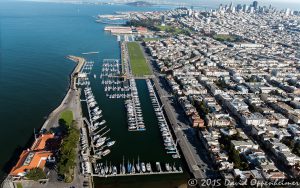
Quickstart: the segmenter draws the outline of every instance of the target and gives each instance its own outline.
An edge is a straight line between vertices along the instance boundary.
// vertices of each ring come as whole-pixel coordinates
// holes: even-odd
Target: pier
[[[177,139],[175,143],[169,128],[169,127],[162,110],[163,106],[160,105],[158,98],[156,94],[153,86],[150,80],[148,79],[145,81],[147,82],[147,86],[149,91],[153,107],[154,107],[155,113],[157,117],[162,135],[163,139],[164,137],[165,146],[166,144],[169,146],[166,146],[167,154],[173,154],[172,157],[175,158],[180,158],[180,156],[179,152],[177,148]]]
[[[76,85],[78,77],[78,75],[80,72],[85,63],[85,59],[80,57],[70,55],[68,56],[67,57],[67,58],[77,63],[77,65],[73,72],[72,71],[71,78],[71,87],[70,85],[71,89],[77,90],[75,89],[77,89]]]

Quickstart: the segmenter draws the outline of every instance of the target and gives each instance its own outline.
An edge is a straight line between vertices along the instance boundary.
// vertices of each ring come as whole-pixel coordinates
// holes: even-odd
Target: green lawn
[[[21,183],[17,183],[17,188],[23,188],[23,187]]]
[[[143,41],[145,42],[154,41],[158,41],[160,39],[158,38],[144,38]]]
[[[63,111],[60,116],[60,120],[61,119],[67,124],[65,125],[69,127],[71,124],[73,120],[73,112],[70,110],[65,110],[67,111]]]
[[[159,25],[160,26],[156,26],[157,29],[161,31],[166,31],[164,32],[175,34],[175,35],[178,34],[186,34],[190,32],[192,32],[187,28],[179,28],[172,26],[167,25],[163,26]]]
[[[132,72],[134,76],[138,76],[151,75],[151,72],[145,58],[141,48],[139,44],[136,42],[128,42],[127,44],[130,61]]]
[[[233,42],[237,40],[237,38],[231,35],[217,34],[219,35],[215,35],[212,37],[216,40],[221,41],[226,41]]]

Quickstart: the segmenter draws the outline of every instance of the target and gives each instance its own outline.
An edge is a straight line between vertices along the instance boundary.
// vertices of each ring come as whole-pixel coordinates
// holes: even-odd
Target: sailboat
[[[133,174],[135,174],[135,169],[134,162],[134,158],[133,161],[131,172]]]
[[[144,162],[141,163],[142,172],[145,173],[146,171],[146,167]]]
[[[124,163],[124,157],[123,155],[123,158],[122,171],[124,175],[126,172],[125,166]]]
[[[112,172],[112,168],[111,163],[110,161],[109,174],[113,173]]]
[[[117,174],[117,167],[115,166],[113,166],[113,169],[112,174],[115,175]]]
[[[128,159],[127,166],[127,172],[130,173],[131,173],[131,168],[132,166],[130,162],[129,161]]]
[[[109,168],[107,164],[107,160],[106,163],[105,170],[105,174],[108,174]]]
[[[139,155],[138,157],[138,161],[136,165],[136,171],[139,172],[140,172],[140,166],[139,159]]]

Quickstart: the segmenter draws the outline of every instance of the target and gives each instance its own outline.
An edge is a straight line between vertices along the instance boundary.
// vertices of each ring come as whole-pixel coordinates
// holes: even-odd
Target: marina
[[[104,91],[106,92],[106,96],[110,99],[125,99],[125,106],[127,114],[128,131],[144,131],[146,130],[144,122],[137,89],[135,80],[131,78],[132,79],[127,79],[121,76],[122,66],[119,60],[115,59],[105,59],[103,62],[100,76],[101,82],[104,86]]]
[[[115,144],[115,141],[111,140],[110,138],[105,136],[110,130],[109,128],[108,130],[106,125],[105,127],[106,120],[102,119],[102,110],[98,107],[91,89],[89,86],[84,89],[84,93],[86,100],[89,117],[90,119],[88,124],[87,122],[90,138],[90,142],[93,150],[93,154],[92,157],[96,159],[100,159],[106,156],[111,152],[109,148]]]
[[[81,130],[81,149],[82,149],[81,153],[83,157],[84,161],[82,166],[83,172],[87,173],[91,173],[90,168],[91,165],[87,156],[90,156],[93,152],[92,159],[100,159],[106,156],[111,152],[109,148],[114,145],[116,141],[112,140],[108,137],[104,136],[111,130],[107,129],[106,122],[103,118],[102,111],[99,107],[97,101],[96,101],[90,85],[89,77],[88,76],[93,67],[94,62],[86,62],[81,71],[80,74],[83,74],[82,78],[84,78],[84,84],[77,84],[80,85],[84,85],[83,89],[84,97],[81,101],[86,103],[88,114],[88,118],[83,118],[86,124],[88,129],[90,139],[86,139],[87,131],[84,127]],[[88,148],[92,147],[92,153]],[[78,83],[83,80],[78,79]],[[89,145],[89,140],[91,141]]]
[[[83,98],[81,101],[85,103],[87,112],[84,121],[86,126],[80,130],[80,136],[81,172],[85,175],[102,178],[107,177],[138,176],[178,174],[184,173],[181,164],[179,152],[177,148],[177,141],[175,142],[169,129],[168,124],[163,114],[162,107],[160,104],[150,80],[145,77],[132,77],[131,68],[128,61],[129,56],[126,49],[122,48],[123,41],[129,41],[134,38],[129,35],[121,35],[120,42],[121,50],[125,50],[121,57],[122,61],[118,59],[103,59],[99,67],[100,70],[95,69],[94,61],[87,61],[78,76],[78,80],[77,85],[82,86],[82,94]],[[112,132],[113,129],[121,129],[116,127],[118,125],[107,125],[103,112],[93,92],[97,87],[101,88],[102,98],[110,104],[115,103],[122,103],[125,110],[125,115],[128,132],[142,132],[146,131],[146,125],[159,125],[150,127],[159,131],[159,138],[163,138],[156,141],[160,157],[149,158],[144,154],[150,151],[133,148],[127,151],[128,148],[123,148],[124,140],[129,143],[137,143],[128,141],[132,138],[136,139],[141,137],[133,133],[123,138],[121,137],[115,138]],[[126,162],[124,159],[120,162],[120,153],[138,156],[142,156],[141,159],[129,156]],[[150,111],[153,115],[145,120],[143,113]],[[144,87],[142,96],[138,93],[141,89],[137,86]],[[151,106],[143,107],[146,101]],[[111,150],[115,147],[118,154]],[[153,118],[158,120],[153,122]],[[153,137],[147,139],[151,141]],[[114,117],[116,113],[112,113]],[[140,97],[143,97],[141,102]],[[125,57],[125,61],[122,57]]]
[[[130,92],[130,88],[128,80],[124,79],[121,73],[122,71],[122,66],[118,59],[105,59],[102,64],[101,75],[100,73],[101,84],[104,85],[104,90],[106,94],[106,98],[107,97],[111,99],[123,99],[128,98],[131,96]]]
[[[167,122],[164,115],[162,110],[163,106],[161,106],[159,102],[153,86],[150,80],[148,79],[146,80],[148,89],[150,94],[151,101],[153,106],[158,120],[158,124],[160,129],[164,144],[166,151],[167,154],[171,154],[173,158],[180,158],[180,156],[179,152],[177,148],[177,140],[175,143],[174,141],[170,130]]]
[[[136,37],[136,35],[130,34],[125,34],[123,35],[117,35],[117,40],[118,42],[123,41],[130,42],[131,41],[135,41]]]
[[[84,99],[81,101],[86,103],[88,117],[84,119],[86,126],[81,129],[80,144],[81,149],[80,154],[82,155],[81,170],[83,174],[101,178],[106,177],[113,177],[130,176],[178,174],[184,173],[179,161],[169,162],[148,162],[140,161],[140,158],[135,158],[124,160],[124,156],[122,162],[109,161],[104,158],[112,153],[110,148],[114,146],[117,140],[112,140],[108,135],[111,130],[106,124],[106,120],[103,119],[103,112],[99,107],[92,90],[89,80],[89,76],[91,72],[84,72],[84,71],[93,69],[93,65],[89,63],[84,70],[83,68],[81,73],[87,73],[86,81],[89,83],[83,87]],[[118,60],[103,60],[100,77],[101,83],[108,99],[116,99],[119,97],[112,97],[122,93],[127,92],[126,99],[124,99],[127,117],[128,131],[146,131],[142,110],[141,102],[139,98],[138,89],[135,78],[127,79],[124,83],[123,78],[118,77],[121,71],[120,68],[120,64]],[[145,83],[147,88],[148,88],[150,100],[158,120],[158,123],[164,143],[163,145],[168,154],[171,154],[172,159],[180,158],[179,154],[165,119],[162,113],[160,104],[159,104],[152,86],[150,80],[146,80]]]
[[[83,86],[90,85],[90,80],[89,82],[88,76],[90,73],[93,67],[94,63],[93,61],[88,61],[90,62],[85,62],[85,63],[82,68],[80,72],[81,73],[78,73],[77,85],[79,86]]]

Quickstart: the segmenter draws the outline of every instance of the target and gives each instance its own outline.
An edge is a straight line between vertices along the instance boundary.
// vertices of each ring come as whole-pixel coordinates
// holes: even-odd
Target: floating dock
[[[132,176],[136,176],[151,175],[159,175],[174,174],[178,174],[183,173],[182,169],[181,171],[173,171],[151,172],[140,173],[128,174],[117,174],[113,175],[113,174],[104,175],[98,174],[93,174],[95,173],[91,174],[91,175],[95,177],[102,177],[106,178],[111,177],[119,177]]]

